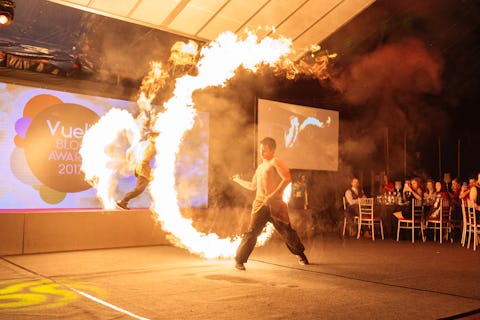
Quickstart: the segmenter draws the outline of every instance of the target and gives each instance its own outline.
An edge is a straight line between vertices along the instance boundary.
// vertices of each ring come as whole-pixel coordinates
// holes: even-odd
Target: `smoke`
[[[149,61],[167,61],[172,46],[175,41],[182,40],[180,37],[153,29],[97,15],[85,13],[81,27],[82,32],[78,46],[78,55],[84,73],[91,73],[97,80],[110,82],[129,79],[136,82],[144,76],[150,70]]]
[[[398,161],[403,151],[403,136],[407,136],[410,151],[422,145],[433,135],[448,130],[450,124],[446,112],[433,97],[441,92],[444,63],[440,55],[429,48],[420,39],[407,37],[382,45],[372,52],[356,58],[350,66],[338,76],[332,79],[335,89],[339,91],[352,110],[347,110],[342,129],[344,138],[340,147],[342,159],[353,166],[364,167],[368,163],[381,168],[385,167],[384,149],[386,129],[390,138],[389,153],[396,158],[392,168],[396,172],[400,171],[402,162]],[[407,156],[413,157],[414,151]],[[409,162],[415,162],[412,157]]]
[[[252,115],[249,111],[252,102],[250,94],[242,96],[236,91],[228,87],[226,88],[212,88],[198,92],[194,96],[195,106],[201,110],[208,110],[210,117],[209,144],[210,148],[209,171],[209,207],[228,206],[233,206],[237,203],[249,203],[251,196],[242,188],[238,188],[231,178],[235,173],[244,174],[246,178],[254,173],[251,170],[253,163],[252,147],[255,143],[253,133]],[[244,199],[247,195],[248,200]]]
[[[349,103],[356,105],[368,103],[384,103],[397,98],[403,99],[407,96],[438,93],[441,88],[441,76],[443,68],[443,63],[441,58],[428,50],[423,42],[414,38],[407,38],[394,43],[383,45],[373,52],[357,59],[347,71],[336,82],[337,89],[341,91]]]
[[[340,71],[341,75],[331,78],[350,106],[344,113],[348,113],[346,129],[350,137],[360,128],[373,125],[379,133],[388,127],[391,139],[397,136],[399,141],[391,141],[390,158],[393,166],[402,162],[403,154],[398,148],[403,147],[403,135],[407,134],[407,176],[412,173],[411,167],[421,162],[423,167],[418,168],[421,173],[430,170],[430,176],[436,176],[435,162],[441,160],[446,171],[456,171],[457,160],[454,152],[444,153],[442,158],[437,154],[427,156],[429,145],[436,145],[439,137],[445,142],[453,138],[472,137],[476,126],[470,115],[477,104],[478,70],[478,19],[480,8],[478,1],[391,0],[376,2],[326,41],[322,45],[339,54],[339,66],[351,56],[358,55],[351,64]],[[462,168],[471,165],[467,158],[462,158],[460,164]],[[383,148],[380,134],[372,135],[377,140],[379,148]],[[453,147],[453,142],[449,141],[445,145]],[[430,153],[435,153],[435,147],[430,148]]]

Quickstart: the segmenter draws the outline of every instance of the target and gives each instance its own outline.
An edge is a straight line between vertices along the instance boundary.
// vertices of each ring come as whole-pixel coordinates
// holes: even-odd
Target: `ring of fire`
[[[290,40],[282,37],[275,39],[268,37],[259,40],[256,35],[250,33],[241,41],[233,32],[225,32],[218,36],[216,40],[201,49],[200,58],[196,65],[197,73],[194,77],[188,74],[175,79],[174,96],[163,105],[164,111],[156,114],[154,119],[150,119],[154,130],[160,133],[155,142],[158,151],[155,160],[155,166],[149,190],[153,202],[151,208],[157,215],[164,231],[169,233],[168,238],[174,245],[185,248],[191,252],[207,258],[226,257],[233,257],[241,237],[226,238],[222,239],[213,233],[207,234],[199,233],[192,225],[192,221],[182,217],[178,204],[175,186],[175,166],[176,156],[185,133],[192,128],[196,115],[192,95],[197,90],[212,86],[224,86],[226,81],[235,76],[235,70],[241,67],[255,72],[259,66],[279,67],[283,60],[292,50]],[[126,132],[132,145],[139,142],[142,129],[132,115],[124,110],[112,109],[87,131],[84,137],[80,151],[82,158],[82,168],[88,181],[93,181],[97,190],[97,194],[106,209],[114,208],[115,200],[112,195],[115,185],[113,177],[115,171],[109,166],[114,160],[105,151],[122,132]],[[155,63],[147,83],[157,84],[155,89],[162,88],[158,83],[165,83],[165,73],[161,69],[161,63]],[[144,114],[148,114],[152,109],[150,103],[154,97],[151,84],[149,92],[141,92],[138,104]],[[258,240],[257,245],[263,245],[273,232],[273,227],[269,225]]]

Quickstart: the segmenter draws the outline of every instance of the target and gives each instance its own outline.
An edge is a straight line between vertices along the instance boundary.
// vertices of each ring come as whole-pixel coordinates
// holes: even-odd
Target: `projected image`
[[[34,209],[57,208],[61,209],[102,208],[94,189],[85,181],[81,167],[82,161],[79,151],[84,133],[103,115],[112,108],[124,109],[132,113],[136,110],[136,102],[41,89],[4,83],[0,83],[0,152],[5,156],[0,159],[0,209]],[[180,206],[189,207],[206,207],[208,199],[208,138],[209,118],[208,113],[199,113],[193,128],[185,137],[185,143],[181,145],[176,166],[176,181],[182,192],[178,194]],[[119,182],[115,189],[119,196],[134,186],[136,181],[132,173],[118,172]],[[147,208],[151,205],[148,192],[131,201],[130,208]]]
[[[259,140],[266,136],[273,137],[277,143],[277,149],[276,154],[281,158],[286,161],[291,169],[334,171],[338,170],[338,144],[339,116],[337,111],[296,105],[278,102],[269,100],[258,99],[258,138]]]

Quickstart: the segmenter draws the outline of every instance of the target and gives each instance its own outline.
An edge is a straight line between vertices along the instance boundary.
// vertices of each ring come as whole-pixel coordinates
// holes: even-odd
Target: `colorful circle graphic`
[[[34,118],[38,113],[51,106],[61,104],[63,101],[59,98],[55,96],[48,94],[40,94],[31,98],[25,105],[23,113],[23,116],[29,118]]]
[[[97,122],[99,117],[95,112],[81,105],[69,103],[61,103],[49,107],[39,112],[32,120],[26,132],[23,145],[27,162],[34,175],[46,186],[54,190],[62,192],[80,192],[88,189],[92,186],[87,183],[81,170],[81,157],[79,153],[83,136],[90,126]]]
[[[15,148],[12,152],[10,159],[10,164],[11,170],[17,179],[23,183],[31,186],[40,184],[39,180],[35,177],[31,171],[24,169],[28,167],[25,156],[24,149],[20,148]]]
[[[47,203],[51,204],[55,204],[60,202],[64,200],[66,196],[66,193],[57,191],[50,188],[44,185],[37,185],[39,186],[34,186],[34,189],[38,190],[39,192],[40,197]]]

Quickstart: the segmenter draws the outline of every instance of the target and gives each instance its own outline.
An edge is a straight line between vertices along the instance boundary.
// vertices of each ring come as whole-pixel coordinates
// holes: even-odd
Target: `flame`
[[[111,209],[115,208],[114,189],[117,184],[115,180],[115,173],[123,170],[129,166],[128,161],[120,156],[115,157],[115,143],[122,133],[131,145],[136,145],[140,140],[140,130],[138,125],[135,120],[129,112],[125,110],[113,108],[86,132],[83,138],[82,145],[79,152],[82,157],[82,164],[81,168],[85,175],[85,179],[95,186],[97,194],[105,209]]]
[[[282,200],[286,203],[288,203],[290,200],[292,188],[292,183],[289,183],[285,188],[282,195]]]
[[[141,85],[139,98],[137,100],[139,107],[142,112],[149,112],[151,109],[151,103],[156,96],[156,94],[160,89],[164,87],[169,76],[167,71],[163,69],[163,64],[157,61],[151,62],[151,69],[147,76],[143,80]]]
[[[202,49],[201,58],[197,64],[198,75],[194,77],[187,75],[177,79],[173,97],[164,104],[165,111],[157,116],[154,129],[161,133],[156,140],[156,147],[159,152],[156,158],[156,166],[153,172],[153,180],[150,185],[150,190],[153,201],[152,210],[157,213],[163,229],[170,233],[169,240],[178,246],[184,247],[192,252],[208,258],[219,257],[233,257],[241,239],[237,237],[220,239],[216,234],[205,234],[197,232],[193,227],[191,220],[183,218],[177,203],[177,196],[175,188],[175,159],[184,133],[192,127],[196,114],[193,104],[192,95],[194,91],[211,86],[224,86],[225,82],[235,75],[235,71],[241,66],[254,72],[262,64],[271,65],[290,52],[291,41],[284,38],[276,40],[269,38],[265,38],[259,42],[257,36],[251,33],[242,41],[233,32],[227,32],[220,35],[217,40]],[[268,232],[260,238],[259,244],[264,243],[263,237],[272,232]]]
[[[272,223],[268,222],[265,227],[262,231],[260,235],[257,237],[257,241],[256,246],[262,246],[270,239],[273,234],[275,230],[275,229]]]
[[[209,258],[234,256],[241,237],[219,238],[215,233],[207,234],[199,232],[192,226],[192,221],[183,217],[179,208],[175,186],[175,165],[176,157],[184,135],[193,126],[196,115],[192,95],[195,91],[211,86],[224,86],[227,80],[234,77],[236,70],[241,67],[254,72],[261,66],[268,66],[272,68],[283,68],[282,64],[291,67],[292,63],[285,63],[286,57],[291,51],[291,40],[283,37],[258,39],[256,35],[250,32],[242,39],[232,32],[224,32],[214,41],[205,46],[198,56],[196,43],[189,42],[188,44],[176,43],[172,48],[169,62],[175,64],[193,64],[199,55],[199,59],[196,64],[197,72],[195,76],[187,75],[175,79],[175,86],[172,98],[163,104],[161,112],[152,108],[151,104],[157,91],[163,87],[169,74],[164,71],[161,63],[152,63],[152,70],[142,83],[141,91],[137,102],[141,112],[136,120],[127,112],[114,109],[107,114],[85,134],[80,152],[83,159],[82,169],[86,174],[86,179],[94,185],[105,208],[111,208],[115,205],[112,195],[116,184],[114,180],[115,170],[120,165],[115,165],[109,152],[119,134],[125,132],[133,149],[140,141],[142,129],[153,130],[160,133],[155,141],[157,153],[153,170],[153,178],[149,186],[152,203],[151,210],[155,213],[164,230],[169,233],[168,238],[176,246],[187,248],[190,252]],[[273,232],[273,225],[268,224],[258,239],[257,245],[263,245]],[[123,164],[129,161],[119,161]]]
[[[179,41],[174,44],[171,49],[171,54],[169,60],[175,64],[182,65],[194,64],[196,57],[198,53],[198,47],[197,43],[191,40],[187,43]]]

